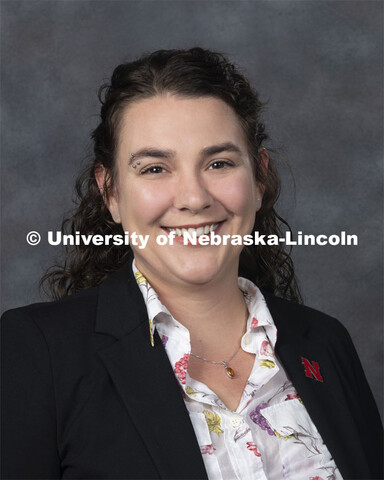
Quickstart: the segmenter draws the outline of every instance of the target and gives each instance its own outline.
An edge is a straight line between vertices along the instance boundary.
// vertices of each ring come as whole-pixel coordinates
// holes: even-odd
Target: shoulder
[[[8,372],[8,390],[13,388],[13,377],[17,377],[23,381],[30,376],[36,384],[36,388],[40,388],[53,382],[54,388],[63,399],[66,394],[67,389],[69,394],[80,379],[87,376],[97,368],[97,358],[95,354],[99,349],[113,342],[115,338],[104,335],[98,335],[95,331],[97,315],[99,293],[99,288],[95,287],[72,295],[58,301],[34,304],[10,310],[4,313],[1,319],[1,350],[3,369]]]
[[[286,336],[303,336],[309,340],[319,343],[332,344],[336,342],[341,342],[350,347],[351,341],[348,331],[339,320],[318,310],[312,308],[301,304],[274,296],[268,293],[263,292],[268,308],[276,325],[278,332]]]
[[[291,317],[295,317],[298,321],[310,324],[318,324],[319,322],[327,326],[341,325],[339,321],[333,317],[325,313],[305,305],[289,300],[278,297],[263,291],[263,295],[270,310],[272,310],[276,313]]]
[[[3,335],[20,332],[20,329],[27,330],[39,330],[44,334],[49,335],[53,330],[58,334],[65,334],[65,332],[79,333],[82,331],[89,331],[93,330],[97,308],[99,287],[94,287],[69,296],[57,301],[38,303],[9,310],[4,313],[1,318],[1,326]]]

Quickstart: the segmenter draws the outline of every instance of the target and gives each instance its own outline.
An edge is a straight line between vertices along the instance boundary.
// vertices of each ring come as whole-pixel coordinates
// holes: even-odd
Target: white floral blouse
[[[149,318],[150,340],[153,346],[154,329],[158,332],[179,383],[201,451],[207,473],[210,480],[341,480],[341,475],[319,433],[283,368],[273,353],[277,337],[277,330],[260,290],[251,282],[243,278],[238,279],[239,288],[243,291],[249,313],[246,331],[240,344],[244,351],[255,354],[255,362],[236,412],[227,409],[218,396],[204,384],[190,377],[187,370],[191,349],[189,331],[175,319],[161,302],[155,292],[133,262],[133,270],[146,304]]]

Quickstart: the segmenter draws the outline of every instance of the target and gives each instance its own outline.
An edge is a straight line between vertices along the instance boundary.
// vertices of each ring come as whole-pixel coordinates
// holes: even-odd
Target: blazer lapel
[[[319,343],[309,338],[308,313],[319,314],[313,310],[300,308],[287,302],[282,303],[269,295],[265,295],[267,303],[278,330],[278,340],[276,346],[276,352],[288,375],[300,396],[311,418],[315,424],[344,478],[363,478],[366,472],[370,470],[366,457],[362,453],[364,449],[359,436],[359,431],[353,420],[354,416],[353,406],[354,402],[353,393],[345,377],[342,366],[337,364],[337,360],[324,344]],[[306,371],[306,365],[309,361],[311,369]]]
[[[147,445],[149,453],[158,469],[160,478],[179,479],[183,478],[194,479],[206,479],[207,476],[201,454],[188,413],[183,400],[181,391],[159,337],[155,334],[155,347],[150,346],[148,318],[145,305],[132,273],[131,263],[129,260],[125,266],[106,280],[100,287],[96,326],[96,332],[112,335],[117,339],[115,343],[98,352],[130,416],[142,438]]]

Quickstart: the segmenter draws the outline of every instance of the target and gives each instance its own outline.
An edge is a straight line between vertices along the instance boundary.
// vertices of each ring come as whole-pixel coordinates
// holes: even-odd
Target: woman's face
[[[144,249],[132,245],[138,269],[154,284],[183,285],[206,284],[227,275],[237,275],[239,257],[242,247],[229,244],[198,246],[184,245],[182,236],[176,236],[173,245],[159,246],[156,241],[157,235],[169,235],[171,230],[177,234],[184,228],[212,230],[219,235],[244,235],[250,233],[254,224],[255,215],[261,204],[261,192],[255,180],[244,136],[235,112],[224,102],[212,97],[188,98],[167,94],[140,101],[129,106],[123,114],[117,154],[117,177],[114,191],[111,196],[109,206],[113,217],[118,218],[126,232],[150,236],[147,245]]]

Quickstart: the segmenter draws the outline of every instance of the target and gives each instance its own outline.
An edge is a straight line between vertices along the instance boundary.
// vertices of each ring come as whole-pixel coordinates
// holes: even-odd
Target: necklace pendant
[[[226,362],[223,362],[223,365],[226,371],[226,375],[231,379],[233,379],[235,377],[235,373],[233,369],[228,366]]]

